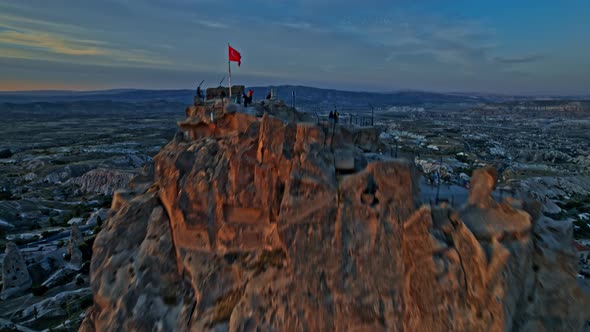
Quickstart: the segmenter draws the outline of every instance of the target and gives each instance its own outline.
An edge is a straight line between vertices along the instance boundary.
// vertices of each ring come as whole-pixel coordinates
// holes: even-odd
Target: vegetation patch
[[[84,204],[79,204],[74,207],[68,212],[63,215],[63,222],[66,223],[73,218],[86,217],[90,216],[89,215],[93,210],[93,208]]]
[[[0,192],[0,201],[5,200],[12,200],[13,198],[13,196],[11,192],[7,190],[3,190],[1,191]]]
[[[33,295],[36,296],[41,296],[47,292],[49,290],[47,286],[41,285],[37,285],[39,286],[33,286],[31,289]]]
[[[577,220],[573,222],[574,228],[574,238],[577,239],[589,239],[590,237],[590,226],[589,222],[585,221]]]
[[[555,219],[564,219],[569,218],[574,219],[573,226],[574,224],[574,238],[579,239],[590,238],[590,220],[583,220],[579,215],[586,213],[590,213],[590,194],[585,196],[576,196],[566,201],[557,203],[562,210],[559,214],[550,216]]]

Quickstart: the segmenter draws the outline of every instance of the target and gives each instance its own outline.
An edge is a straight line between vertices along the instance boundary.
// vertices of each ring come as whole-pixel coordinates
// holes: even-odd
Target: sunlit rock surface
[[[417,179],[412,165],[402,161],[377,161],[344,177],[335,162],[347,162],[342,169],[350,170],[350,158],[341,158],[356,143],[343,129],[324,123],[301,123],[304,119],[283,105],[276,110],[260,105],[249,115],[248,110],[198,107],[187,108],[187,119],[179,124],[183,131],[154,158],[154,168],[143,173],[128,190],[116,193],[111,214],[94,244],[91,271],[91,287],[95,302],[79,330],[84,331],[155,330],[228,331],[485,331],[580,331],[589,315],[587,300],[576,286],[570,227],[545,218],[533,204],[513,201],[495,202],[491,197],[495,173],[489,169],[474,173],[473,188],[466,206],[460,210],[422,205],[419,199]]]

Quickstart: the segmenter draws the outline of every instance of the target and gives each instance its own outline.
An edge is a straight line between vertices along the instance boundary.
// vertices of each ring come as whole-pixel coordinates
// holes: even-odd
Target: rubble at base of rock
[[[187,119],[179,124],[183,132],[155,157],[153,169],[132,182],[134,188],[116,195],[109,218],[94,243],[91,272],[94,305],[87,314],[80,331],[158,330],[199,331],[529,331],[580,331],[588,317],[589,300],[580,293],[575,280],[575,255],[570,251],[571,232],[534,210],[532,204],[513,201],[495,202],[490,195],[495,184],[493,170],[474,172],[468,204],[458,212],[446,206],[433,207],[420,204],[414,165],[402,161],[354,162],[359,137],[328,123],[303,123],[304,117],[282,106],[266,105],[250,114],[240,109],[193,107],[187,109]],[[373,149],[370,144],[362,148],[365,152]]]

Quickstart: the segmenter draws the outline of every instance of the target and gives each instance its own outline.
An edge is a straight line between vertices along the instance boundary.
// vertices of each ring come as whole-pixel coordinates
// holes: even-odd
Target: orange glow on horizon
[[[96,85],[57,83],[34,82],[16,81],[4,82],[0,81],[0,92],[24,91],[45,90],[63,90],[76,91],[95,90],[108,89],[108,88]]]

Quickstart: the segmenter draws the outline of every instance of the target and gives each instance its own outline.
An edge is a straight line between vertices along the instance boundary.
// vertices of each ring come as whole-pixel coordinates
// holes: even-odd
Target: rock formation
[[[90,300],[91,296],[91,291],[87,288],[81,288],[76,290],[65,291],[45,299],[24,309],[20,314],[20,319],[25,321],[24,325],[35,325],[35,321],[52,320],[57,321],[64,320],[70,317],[71,312],[76,312],[84,301]]]
[[[71,182],[79,186],[83,192],[96,193],[101,193],[107,195],[112,195],[115,190],[126,187],[128,183],[134,175],[131,173],[122,172],[114,170],[100,168],[98,169],[92,170],[79,177],[72,179]]]
[[[89,218],[86,222],[86,224],[90,226],[94,226],[98,224],[102,224],[103,221],[106,220],[108,213],[108,209],[100,209],[94,212],[93,212]]]
[[[71,229],[70,238],[67,247],[67,254],[69,257],[69,266],[73,269],[79,269],[83,261],[83,255],[79,247],[84,241],[84,239],[79,229],[77,224],[72,224]]]
[[[34,331],[28,328],[11,322],[7,320],[3,319],[0,318],[0,331],[4,331],[23,332],[34,332]]]
[[[6,246],[4,259],[2,265],[2,276],[3,286],[0,298],[3,300],[20,295],[21,295],[31,287],[32,281],[23,258],[19,249],[13,242],[9,242]]]
[[[54,273],[41,284],[48,289],[63,285],[71,281],[77,273],[76,271],[68,268],[60,269]]]
[[[41,177],[35,176],[36,182],[41,183],[57,184],[64,183],[68,181],[76,180],[76,178],[81,177],[86,173],[89,172],[92,166],[87,164],[71,164],[55,169],[45,176]],[[32,162],[31,167],[38,168],[42,167],[44,164],[43,160],[38,162]]]
[[[187,110],[188,119],[179,124],[183,131],[154,158],[154,168],[142,174],[129,190],[117,194],[107,221],[95,241],[91,266],[91,285],[95,302],[81,326],[81,331],[131,330],[226,331],[447,331],[580,330],[588,316],[587,301],[576,288],[573,265],[568,248],[572,234],[557,228],[530,203],[513,201],[497,203],[489,196],[495,183],[493,170],[475,172],[469,202],[462,211],[421,205],[413,164],[402,161],[383,161],[371,163],[354,174],[343,176],[337,167],[335,152],[348,157],[337,159],[350,170],[350,155],[344,151],[354,149],[354,143],[339,126],[334,133],[329,125],[286,121],[285,114],[267,109],[262,116],[244,113],[235,109],[192,107]]]
[[[1,219],[0,220],[0,232],[3,232],[7,231],[12,230],[16,227],[14,225]]]

